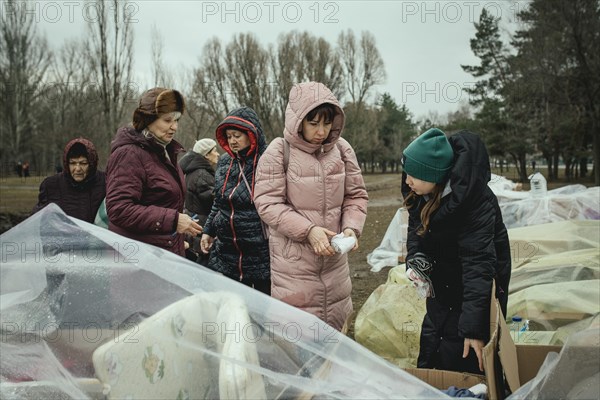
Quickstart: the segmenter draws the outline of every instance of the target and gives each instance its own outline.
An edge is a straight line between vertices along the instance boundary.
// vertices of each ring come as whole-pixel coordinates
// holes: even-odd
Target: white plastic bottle
[[[547,183],[546,179],[539,171],[529,176],[530,184],[530,192],[531,196],[536,197],[543,197],[547,195]]]

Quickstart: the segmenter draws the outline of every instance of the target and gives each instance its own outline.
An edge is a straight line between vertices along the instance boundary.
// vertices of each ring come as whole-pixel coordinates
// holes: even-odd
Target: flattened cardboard
[[[498,320],[499,341],[498,354],[506,380],[511,391],[512,392],[516,391],[524,382],[520,380],[519,366],[515,343],[510,335],[510,331],[500,308],[498,300],[495,300],[494,304],[498,308],[499,322]],[[538,369],[541,364],[538,364]]]
[[[406,368],[405,371],[434,387],[441,390],[446,390],[451,386],[455,386],[459,388],[469,388],[480,383],[485,383],[485,378],[483,375],[469,374],[450,371],[429,369],[415,368]]]
[[[517,344],[516,347],[518,363],[519,377],[522,386],[523,385],[535,377],[549,352],[555,352],[560,353],[562,346],[550,345],[531,345]]]

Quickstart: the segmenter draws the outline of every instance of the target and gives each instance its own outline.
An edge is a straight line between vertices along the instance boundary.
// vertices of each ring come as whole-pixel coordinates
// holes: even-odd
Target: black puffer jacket
[[[428,298],[426,322],[432,323],[431,335],[443,336],[450,320],[457,319],[459,338],[471,338],[487,340],[489,336],[489,309],[492,280],[496,278],[497,294],[505,316],[511,267],[509,241],[497,199],[487,184],[491,176],[488,154],[483,143],[478,136],[467,131],[461,131],[448,139],[454,151],[454,162],[449,178],[451,192],[443,197],[439,208],[431,217],[428,230],[424,236],[418,236],[417,231],[421,223],[420,213],[427,200],[418,196],[409,211],[408,248],[407,260],[419,252],[425,253],[436,261],[431,277],[436,298]],[[402,190],[405,198],[410,191],[403,173]],[[440,337],[432,337],[430,342],[439,344]],[[453,312],[459,313],[453,319],[447,315]],[[424,334],[427,329],[424,322]]]
[[[268,240],[264,237],[262,224],[252,199],[255,179],[255,173],[258,160],[267,147],[266,141],[257,115],[251,108],[243,107],[229,113],[217,128],[216,139],[226,153],[221,156],[217,165],[215,179],[215,199],[209,216],[204,227],[204,233],[216,238],[211,251],[208,267],[237,280],[270,280],[270,262]],[[251,145],[238,153],[233,153],[228,144],[225,132],[228,129],[236,129],[248,134]]]
[[[208,160],[200,154],[190,150],[180,159],[179,163],[185,175],[185,180],[187,189],[185,201],[185,207],[188,213],[196,215],[200,225],[204,225],[207,219],[211,209],[214,197],[213,193],[215,184],[215,170]]]

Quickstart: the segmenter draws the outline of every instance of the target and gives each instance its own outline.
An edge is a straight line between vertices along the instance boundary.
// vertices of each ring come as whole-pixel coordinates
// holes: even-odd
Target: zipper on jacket
[[[322,272],[325,267],[325,256],[320,256],[321,267],[319,270],[319,279],[323,285],[324,291],[323,290],[324,295],[323,320],[328,323],[328,303],[327,299],[328,295],[327,291],[327,287],[325,283],[322,278]],[[325,227],[326,221],[326,197],[327,192],[325,175],[325,171],[321,162],[320,156],[318,157],[319,167],[320,172],[323,186],[323,198],[322,215],[323,227]],[[323,153],[323,145],[321,145],[321,156]]]
[[[230,227],[232,231],[233,239],[233,243],[235,247],[239,252],[238,265],[238,269],[240,276],[240,283],[243,279],[243,270],[242,265],[243,253],[237,242],[237,237],[233,221],[235,213],[235,210],[232,202],[232,198],[235,191],[239,186],[241,182],[241,174],[243,174],[243,169],[238,159],[238,164],[240,167],[240,173],[238,176],[238,180],[236,186],[232,190],[229,196],[228,195],[228,199],[230,206],[231,211],[230,220]]]

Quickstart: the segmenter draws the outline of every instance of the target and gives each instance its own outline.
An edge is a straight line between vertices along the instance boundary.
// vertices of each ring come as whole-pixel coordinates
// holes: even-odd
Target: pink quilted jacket
[[[346,228],[351,228],[361,233],[366,217],[368,197],[356,156],[350,144],[341,137],[345,117],[339,103],[330,90],[320,83],[311,82],[295,85],[291,91],[285,119],[284,137],[290,144],[289,161],[286,175],[283,164],[284,150],[284,140],[273,140],[259,161],[256,181],[254,201],[259,214],[264,222],[269,226],[272,288],[272,296],[317,316],[340,331],[348,317],[352,313],[351,286],[347,255],[335,255],[331,257],[322,257],[315,255],[307,239],[310,229],[315,225],[324,227],[335,232],[341,232]],[[328,139],[321,145],[315,145],[304,141],[299,131],[303,118],[313,109],[322,103],[330,103],[338,107]]]

